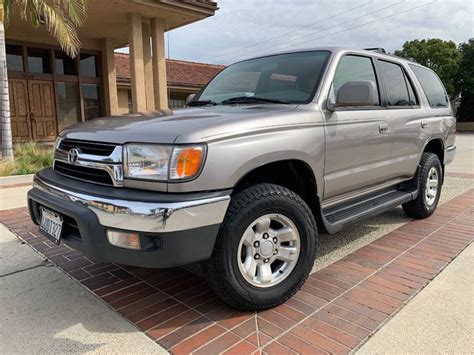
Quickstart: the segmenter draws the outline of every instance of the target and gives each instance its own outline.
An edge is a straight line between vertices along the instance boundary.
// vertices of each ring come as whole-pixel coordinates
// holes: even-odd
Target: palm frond
[[[74,57],[79,51],[81,43],[78,37],[77,28],[83,25],[85,21],[87,13],[87,0],[4,0],[6,19],[7,21],[13,7],[18,9],[22,19],[28,21],[35,27],[45,25],[47,30],[59,43],[62,48],[69,56]]]
[[[10,7],[11,5],[10,0],[3,0],[3,5],[4,17],[4,21],[5,27],[7,27],[9,22],[10,14]]]
[[[87,0],[55,0],[58,5],[63,9],[64,13],[72,23],[76,26],[81,26],[84,24],[87,14]]]
[[[40,1],[38,2],[39,8],[38,12],[48,31],[59,43],[62,48],[69,56],[74,57],[78,54],[81,43],[74,25],[64,13],[61,7],[57,4]],[[33,2],[37,0],[29,0]]]
[[[19,9],[20,15],[23,20],[27,21],[29,20],[34,27],[38,27],[40,24],[40,16],[38,10],[38,6],[39,0],[12,0],[9,5],[13,5]]]

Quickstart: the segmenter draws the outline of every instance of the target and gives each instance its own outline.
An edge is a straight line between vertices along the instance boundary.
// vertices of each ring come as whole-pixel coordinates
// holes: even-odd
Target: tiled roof
[[[226,66],[210,64],[185,61],[171,59],[167,59],[167,77],[169,85],[184,86],[203,86]],[[120,53],[115,53],[115,58],[117,73],[117,81],[130,81],[130,63],[128,54]]]

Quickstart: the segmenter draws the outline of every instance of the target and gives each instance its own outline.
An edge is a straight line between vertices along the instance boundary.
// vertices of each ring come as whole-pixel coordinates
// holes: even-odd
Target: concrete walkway
[[[166,353],[163,349],[83,287],[44,259],[25,244],[21,244],[18,238],[8,231],[4,226],[0,224],[0,317],[1,321],[0,332],[1,353],[60,353],[83,352],[122,353]]]
[[[456,153],[454,161],[448,165],[446,171],[449,173],[463,173],[474,174],[474,133],[458,133],[456,137]]]
[[[439,275],[405,307],[367,342],[363,345],[357,354],[405,354],[409,353],[426,354],[474,354],[474,273],[472,269],[474,257],[474,245],[471,244]]]

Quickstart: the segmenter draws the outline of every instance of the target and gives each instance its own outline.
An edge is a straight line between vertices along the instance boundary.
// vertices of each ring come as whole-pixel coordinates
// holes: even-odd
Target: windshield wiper
[[[190,101],[188,104],[188,106],[192,107],[195,106],[199,106],[214,105],[214,106],[218,104],[214,101],[210,100],[198,100],[196,101]]]
[[[235,97],[224,100],[222,102],[223,105],[229,104],[240,103],[265,102],[269,103],[290,104],[290,102],[286,100],[265,98],[254,96],[238,96],[240,97]]]

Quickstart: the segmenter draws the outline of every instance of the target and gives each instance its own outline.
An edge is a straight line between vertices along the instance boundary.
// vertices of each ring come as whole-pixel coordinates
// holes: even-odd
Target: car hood
[[[170,144],[175,143],[196,143],[221,138],[228,135],[233,135],[282,124],[293,124],[287,119],[291,117],[294,122],[294,114],[290,115],[298,105],[265,104],[257,105],[241,105],[205,107],[178,109],[169,113],[158,112],[107,117],[91,120],[68,129],[61,133],[61,138],[96,141],[119,144],[131,142],[156,143]]]

